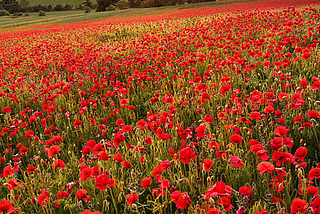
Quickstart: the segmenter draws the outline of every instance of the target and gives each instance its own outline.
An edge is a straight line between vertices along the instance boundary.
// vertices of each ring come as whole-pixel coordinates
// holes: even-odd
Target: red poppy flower
[[[180,152],[180,161],[181,161],[186,164],[189,164],[191,162],[191,158],[193,158],[194,160],[195,154],[191,148],[189,147],[185,147],[187,148],[183,148]]]
[[[306,201],[299,198],[295,198],[297,199],[294,199],[291,205],[291,213],[305,213],[307,206],[308,208],[308,203],[306,203]]]
[[[150,186],[152,182],[152,179],[149,177],[147,177],[141,180],[141,184],[143,188],[146,188]]]
[[[127,168],[133,165],[131,163],[127,161],[123,161],[122,164],[123,164],[123,168]]]
[[[76,192],[75,196],[79,198],[80,199],[84,198],[85,196],[86,198],[87,191],[84,189],[80,189]]]
[[[114,137],[113,142],[115,147],[118,147],[122,141],[123,142],[125,140],[125,136],[121,133],[123,132],[118,132],[118,133],[114,135]]]
[[[219,209],[217,208],[210,208],[207,213],[208,214],[217,214],[221,213]]]
[[[253,120],[260,120],[261,115],[260,114],[259,112],[252,112],[250,115],[250,119]]]
[[[73,124],[75,128],[76,127],[77,127],[81,125],[82,123],[82,121],[80,120],[75,120]]]
[[[263,173],[268,172],[272,173],[275,168],[275,167],[272,163],[268,162],[262,162],[260,163],[259,163],[257,167],[258,171],[260,171],[260,175]]]
[[[229,198],[227,197],[221,197],[223,198],[219,198],[217,202],[219,203],[217,204],[222,204],[223,207],[225,211],[228,211],[234,208],[234,207],[231,203]]]
[[[260,150],[256,152],[256,156],[261,158],[262,161],[266,161],[270,158],[269,155],[265,154],[269,152],[265,150]]]
[[[126,195],[127,201],[128,199],[127,205],[130,205],[132,208],[133,203],[134,203],[138,200],[138,196],[140,196],[136,193],[134,194],[130,194]]]
[[[209,144],[209,148],[212,149],[220,149],[220,144],[217,142],[210,142]]]
[[[116,122],[116,126],[120,126],[124,125],[124,120],[120,118],[120,120],[119,118]]]
[[[113,158],[118,162],[123,162],[123,159],[120,153],[116,153],[118,154],[115,154]]]
[[[11,107],[7,106],[8,107],[3,107],[2,110],[2,112],[7,113],[8,112],[12,112],[12,111]]]
[[[220,151],[216,152],[216,157],[220,159],[223,159],[227,157],[227,153],[224,151]]]
[[[12,189],[18,188],[22,186],[23,186],[23,184],[18,182],[16,182],[15,178],[11,178],[7,183],[8,183],[7,188],[10,190],[14,190]]]
[[[206,115],[203,119],[204,122],[208,123],[212,123],[213,121],[213,119],[211,115]]]
[[[318,195],[319,191],[319,189],[317,187],[313,186],[308,186],[307,191],[308,189],[308,194],[314,196]]]
[[[300,86],[307,87],[308,85],[307,81],[303,78],[303,80],[302,78],[299,84]]]
[[[85,167],[85,168],[81,170],[80,177],[81,180],[83,181],[87,181],[87,178],[91,176],[93,173],[93,169],[89,167]]]
[[[69,197],[69,193],[67,192],[60,191],[57,193],[57,197],[60,199]]]
[[[259,143],[257,144],[255,144],[250,147],[251,152],[253,153],[257,152],[261,150],[264,150],[264,147]]]
[[[37,168],[33,166],[29,166],[27,169],[28,174],[29,173],[33,172],[37,170]]]
[[[229,140],[233,143],[240,144],[242,142],[243,138],[239,135],[235,134],[237,135],[234,135],[230,136]]]
[[[213,161],[209,159],[204,159],[204,163],[202,163],[202,167],[203,167],[205,171],[209,171],[213,165]]]
[[[248,145],[249,146],[251,147],[253,145],[258,144],[258,141],[254,139],[250,139],[252,140],[249,140]]]
[[[25,135],[25,138],[28,139],[30,139],[33,135],[34,137],[34,131],[32,130],[28,130]]]
[[[254,213],[256,214],[268,214],[269,213],[266,209],[262,209],[261,212],[258,210]]]
[[[140,120],[137,122],[137,125],[140,129],[144,129],[146,124],[146,121],[142,120]]]
[[[274,108],[271,106],[269,106],[265,108],[264,112],[267,113],[274,113]]]
[[[195,129],[196,133],[196,137],[200,137],[198,138],[203,137],[205,136],[205,134],[206,129],[205,125],[201,125],[199,126]]]
[[[274,151],[272,158],[274,161],[278,161],[277,162],[276,166],[279,167],[280,167],[282,163],[287,162],[293,163],[295,159],[294,160],[294,156],[290,153],[277,151]]]
[[[99,158],[98,156],[99,160],[108,160],[109,158],[108,154],[106,152],[102,152],[99,156]]]
[[[182,192],[179,191],[174,191],[171,195],[171,200],[175,203],[177,208],[180,209],[187,209],[188,207],[192,202],[189,196],[188,196],[187,192],[180,193]]]
[[[310,170],[308,174],[308,176],[309,180],[313,180],[314,178],[319,179],[320,179],[320,168],[314,168]]]
[[[288,129],[284,126],[279,126],[275,129],[274,133],[279,136],[287,136],[287,132],[290,130]]]
[[[8,176],[13,174],[12,170],[10,166],[7,166],[3,168],[3,175],[1,175],[5,178]]]
[[[87,210],[83,210],[85,211],[79,214],[103,214],[99,211],[98,211],[90,212],[92,211],[85,209]]]
[[[241,188],[240,186],[239,192],[244,195],[246,196],[250,196],[252,193],[252,188],[249,186],[242,186]]]
[[[318,111],[311,110],[313,111],[309,111],[307,114],[309,117],[314,118],[320,117],[320,113],[316,112]]]
[[[61,149],[59,146],[55,145],[51,147],[50,147],[48,151],[48,157],[54,157],[55,154],[59,153],[59,152]]]
[[[93,155],[97,156],[97,154],[98,156],[100,152],[104,151],[104,149],[101,144],[102,143],[99,143],[95,145],[92,150]]]
[[[0,201],[0,214],[2,214],[4,212],[10,213],[13,209],[12,203],[10,201],[4,200],[2,201]]]
[[[99,175],[96,179],[96,188],[97,188],[103,191],[107,189],[108,182],[109,180],[109,176],[105,174],[103,174]]]
[[[49,197],[47,193],[45,192],[43,192],[39,195],[38,200],[39,204],[42,206],[46,203],[48,203],[49,199]]]
[[[95,140],[90,140],[86,142],[86,145],[91,148],[93,148],[96,144]]]
[[[232,191],[232,189],[231,187],[226,185],[223,181],[218,181],[220,182],[216,182],[214,186],[210,187],[206,192],[205,194],[209,197],[223,196],[227,196],[231,195]]]
[[[160,165],[159,165],[155,167],[153,171],[152,169],[152,173],[154,177],[157,177],[160,173],[161,172],[162,173],[165,169]]]
[[[53,168],[57,168],[57,167],[61,168],[65,168],[65,164],[64,161],[63,161],[59,159],[58,159],[54,161],[53,164]]]
[[[304,159],[307,154],[307,148],[305,147],[300,147],[296,150],[295,155],[295,157],[301,161],[304,161]]]
[[[296,116],[294,119],[294,121],[295,123],[300,122],[303,120],[303,116]]]
[[[83,151],[81,151],[83,155],[86,155],[90,153],[92,149],[93,148],[89,146],[85,146],[82,150]]]
[[[310,206],[312,209],[314,213],[320,213],[320,196],[317,196],[310,205]]]
[[[132,126],[126,125],[122,127],[122,131],[123,133],[128,132],[132,133]]]

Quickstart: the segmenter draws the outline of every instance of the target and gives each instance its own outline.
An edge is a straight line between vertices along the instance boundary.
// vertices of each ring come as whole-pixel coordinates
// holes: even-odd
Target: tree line
[[[36,12],[43,11],[47,12],[56,11],[81,10],[89,11],[94,10],[97,12],[119,9],[134,8],[158,7],[181,4],[190,3],[206,2],[211,1],[216,1],[214,0],[96,0],[96,3],[94,3],[90,0],[86,0],[82,3],[78,5],[74,6],[69,4],[63,5],[60,4],[56,5],[48,4],[50,5],[41,5],[41,4],[30,6],[29,0],[19,0],[21,1],[13,0],[0,0],[0,11],[4,11],[12,14],[24,12]]]
[[[30,6],[30,2],[27,0],[19,0],[21,1],[13,0],[0,0],[0,10],[4,10],[11,14],[13,14],[21,12],[36,12],[43,11],[47,12],[58,11],[81,10],[85,7],[89,7],[93,9],[97,6],[94,4],[89,0],[87,0],[81,4],[74,6],[69,4],[61,5],[63,4],[51,5],[53,4],[45,5],[41,5],[41,4]]]

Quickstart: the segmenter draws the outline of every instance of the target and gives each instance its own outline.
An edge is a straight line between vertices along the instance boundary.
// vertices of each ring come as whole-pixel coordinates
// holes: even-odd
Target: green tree
[[[90,8],[93,9],[94,8],[93,3],[89,0],[87,0],[83,3],[82,4],[84,8],[85,6]]]
[[[129,2],[129,7],[132,8],[140,8],[141,6],[141,0],[128,0]]]
[[[21,0],[20,3],[21,8],[25,11],[27,11],[29,7],[29,1],[27,0]]]
[[[114,4],[115,4],[119,1],[117,0],[97,0],[97,6],[96,10],[97,12],[106,11],[106,8],[111,5]]]
[[[20,6],[16,0],[2,0],[1,2],[0,0],[0,5],[11,14],[16,13],[21,11],[21,7]]]
[[[53,7],[50,3],[48,6],[49,7],[47,7],[49,12],[52,12],[53,11]]]
[[[71,5],[67,4],[64,6],[64,10],[72,10],[73,7]]]

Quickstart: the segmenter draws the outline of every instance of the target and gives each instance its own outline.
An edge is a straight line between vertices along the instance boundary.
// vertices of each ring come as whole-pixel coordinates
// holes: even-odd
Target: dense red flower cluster
[[[256,3],[246,2],[212,8],[187,9],[155,16],[141,17],[131,21],[123,19],[111,24],[104,19],[90,24],[82,23],[74,27],[66,25],[43,31],[29,31],[13,34],[0,34],[0,176],[1,190],[0,213],[36,213],[42,210],[52,213],[146,213],[150,212],[169,213],[181,212],[214,213],[320,213],[319,181],[320,177],[319,151],[320,145],[320,82],[319,77],[320,10],[318,5],[301,7],[306,1],[286,1],[257,1],[262,4],[255,11]],[[222,9],[233,13],[218,14]],[[269,10],[273,3],[277,9]],[[306,3],[317,3],[311,0]]]

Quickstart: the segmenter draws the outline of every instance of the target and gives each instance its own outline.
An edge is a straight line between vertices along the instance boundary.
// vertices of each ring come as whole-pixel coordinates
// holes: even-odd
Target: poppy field
[[[194,12],[183,11],[175,17],[167,14],[141,18],[135,21],[128,20],[105,23],[101,20],[90,26],[86,23],[80,23],[75,27],[64,26],[47,29],[0,34],[0,213],[95,213],[183,213],[214,214],[223,213],[250,214],[320,213],[320,47],[320,5],[282,7],[278,7],[257,9],[253,6],[231,12],[219,13],[208,11],[204,16],[200,8]]]

